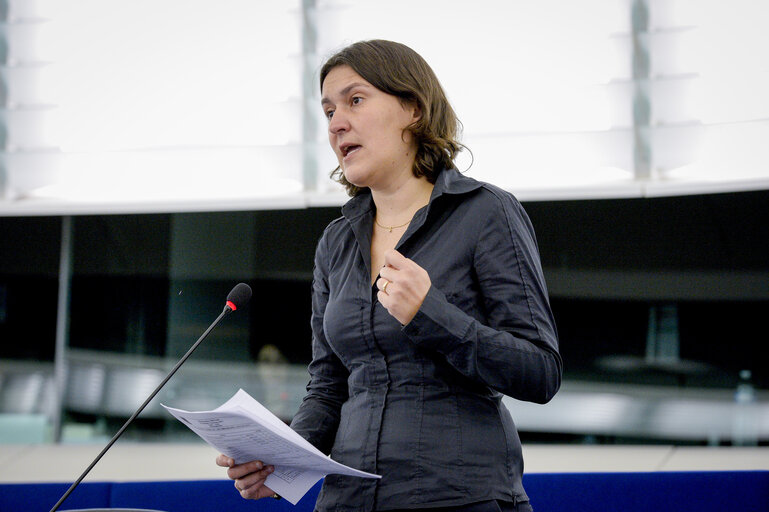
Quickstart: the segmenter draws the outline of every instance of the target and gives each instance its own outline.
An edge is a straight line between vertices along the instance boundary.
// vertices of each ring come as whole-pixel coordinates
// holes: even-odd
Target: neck
[[[416,178],[412,176],[398,186],[388,190],[372,190],[372,198],[377,208],[376,219],[380,224],[388,226],[396,226],[409,221],[417,211],[428,203],[434,186],[423,178]]]

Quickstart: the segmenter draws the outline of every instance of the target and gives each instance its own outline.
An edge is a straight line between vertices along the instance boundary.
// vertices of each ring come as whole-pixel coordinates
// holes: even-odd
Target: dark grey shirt
[[[428,271],[432,285],[416,317],[404,327],[379,304],[370,277],[370,246],[375,206],[368,191],[353,198],[342,208],[343,216],[329,224],[318,244],[315,260],[312,311],[313,353],[307,394],[291,426],[306,439],[341,463],[382,475],[381,481],[328,475],[316,504],[319,511],[363,511],[459,505],[490,499],[518,502],[528,500],[521,482],[523,467],[520,441],[510,414],[501,401],[501,393],[522,400],[544,403],[551,399],[560,386],[563,366],[532,225],[519,202],[509,193],[467,177],[452,169],[439,174],[429,204],[417,212],[395,249]]]

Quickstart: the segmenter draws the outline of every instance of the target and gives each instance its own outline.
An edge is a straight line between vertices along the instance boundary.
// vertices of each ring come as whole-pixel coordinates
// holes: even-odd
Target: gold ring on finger
[[[387,287],[390,283],[389,281],[385,280],[385,283],[382,289],[383,292],[387,294]]]

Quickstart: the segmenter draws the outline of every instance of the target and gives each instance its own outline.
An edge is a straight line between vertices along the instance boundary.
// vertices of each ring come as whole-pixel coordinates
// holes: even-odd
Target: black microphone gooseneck
[[[179,361],[157,387],[125,423],[93,461],[80,476],[70,487],[49,512],[55,512],[60,506],[123,433],[132,422],[143,410],[200,344],[225,316],[243,306],[248,302],[252,294],[251,288],[246,283],[239,283],[228,293],[226,304],[222,312],[206,330],[195,343]]]

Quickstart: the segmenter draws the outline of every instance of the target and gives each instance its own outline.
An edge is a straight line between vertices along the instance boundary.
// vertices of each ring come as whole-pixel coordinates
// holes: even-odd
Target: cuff
[[[444,293],[432,285],[419,310],[410,323],[403,327],[403,332],[415,343],[420,346],[433,349],[445,353],[450,352],[455,346],[463,341],[473,321],[471,317],[449,302]]]

